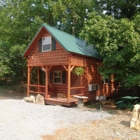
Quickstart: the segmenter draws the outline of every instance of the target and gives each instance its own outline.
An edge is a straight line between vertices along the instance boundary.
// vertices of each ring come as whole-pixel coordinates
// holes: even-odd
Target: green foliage
[[[4,78],[13,77],[19,80],[26,78],[26,62],[22,55],[26,47],[42,24],[42,23],[46,23],[50,25],[58,28],[79,37],[79,33],[81,32],[81,36],[90,43],[95,45],[100,54],[104,57],[103,62],[103,66],[99,69],[102,75],[108,76],[113,73],[116,75],[116,80],[120,80],[124,82],[126,86],[139,84],[139,80],[140,58],[140,25],[139,27],[140,19],[139,9],[140,1],[138,0],[132,1],[128,0],[127,2],[121,0],[117,1],[105,0],[86,0],[42,0],[41,1],[35,0],[20,0],[5,1],[3,0],[0,6],[0,78]],[[105,9],[107,15],[113,15],[113,17],[107,16],[102,14]],[[116,20],[124,17],[132,19],[130,20],[126,19]],[[92,11],[98,11],[95,13]],[[134,79],[131,81],[129,80]]]
[[[88,17],[88,13],[95,10],[93,8],[95,5],[92,0],[86,0],[88,1],[82,0],[59,0],[54,3],[54,4],[52,8],[53,10],[53,16],[58,24],[57,26],[58,28],[76,36],[79,36],[79,34],[83,26],[84,22]]]
[[[139,71],[140,67],[140,39],[139,28],[137,24],[139,19],[139,14],[131,21],[127,19],[124,19],[116,20],[112,17],[107,16],[103,15],[99,15],[96,13],[92,13],[90,14],[89,15],[89,20],[85,22],[85,26],[82,31],[81,33],[81,37],[95,46],[98,51],[103,57],[103,64],[99,69],[100,73],[104,76],[108,76],[112,74],[115,74],[115,80],[118,80],[125,84],[124,85],[128,87],[133,86],[135,86],[139,84],[139,78],[138,78],[140,73]],[[136,79],[136,75],[138,76],[137,78]]]
[[[22,57],[22,53],[24,52],[25,48],[32,39],[42,24],[45,23],[49,24],[49,25],[58,27],[58,28],[75,35],[78,36],[83,26],[84,22],[84,20],[88,18],[88,13],[93,10],[93,6],[94,4],[92,0],[85,1],[83,0],[43,0],[40,1],[36,0],[35,1],[31,0],[13,0],[11,1],[6,1],[1,5],[0,6],[0,42],[5,42],[9,45],[4,46],[6,47],[6,52],[3,53],[3,49],[0,50],[1,59],[0,66],[0,72],[1,70],[0,76],[3,77],[3,76],[10,77],[20,80],[26,77],[26,62]]]
[[[8,43],[4,42],[1,42],[0,45],[0,75],[1,79],[3,77],[9,77],[10,75],[11,73],[12,75],[12,72],[9,66],[10,61],[9,57],[9,53],[10,51]]]
[[[15,79],[18,81],[24,81],[26,77],[26,63],[25,58],[22,57],[23,51],[24,51],[26,46],[24,45],[14,45],[16,46],[12,46],[10,49],[10,56],[9,54],[10,62],[9,60],[10,64],[9,65],[13,74],[12,76],[17,78]]]
[[[140,74],[138,73],[132,73],[134,74],[130,74],[130,75],[126,77],[128,78],[124,80],[125,84],[126,87],[136,86],[140,86]],[[130,85],[131,85],[132,86],[130,86]]]
[[[140,0],[94,0],[94,1],[96,4],[97,5],[96,10],[99,12],[105,12],[107,16],[108,15],[112,15],[115,19],[126,18],[130,18],[134,16],[139,10],[140,12],[139,4],[140,6]]]
[[[19,1],[15,0],[16,1],[6,1],[4,5],[0,7],[0,43],[1,41],[0,48],[0,77],[11,77],[12,79],[16,79],[16,81],[20,82],[26,79],[26,62],[22,55],[25,49],[37,31],[44,22],[53,25],[53,20],[52,13],[51,9],[52,1],[48,0],[39,1],[23,0]]]
[[[0,47],[0,78],[4,78],[15,77],[15,78],[18,83],[19,80],[19,82],[23,81],[26,76],[26,62],[22,56],[23,51],[25,48],[25,46],[21,45],[16,45],[11,47],[8,43],[4,42],[1,42]]]
[[[76,75],[78,76],[82,76],[84,73],[84,68],[80,67],[75,67],[72,72]]]

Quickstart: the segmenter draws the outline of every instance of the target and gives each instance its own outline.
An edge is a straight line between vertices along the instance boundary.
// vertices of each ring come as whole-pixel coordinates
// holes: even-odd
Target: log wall
[[[102,63],[101,60],[73,53],[67,52],[57,41],[56,44],[56,50],[44,52],[38,52],[38,47],[39,45],[38,40],[43,37],[48,36],[50,36],[50,33],[44,30],[44,32],[42,29],[41,33],[36,39],[32,45],[34,46],[30,48],[33,48],[28,56],[27,61],[27,66],[52,66],[50,70],[60,70],[64,71],[66,70],[63,66],[63,65],[67,67],[68,65],[75,66],[81,66],[85,68],[85,72],[83,77],[82,75],[81,78],[78,78],[78,77],[71,74],[71,87],[84,87],[86,88],[78,89],[73,89],[69,92],[72,94],[76,94],[83,93],[84,95],[89,97],[88,100],[92,100],[95,99],[96,95],[100,95],[111,96],[112,93],[113,95],[114,87],[114,82],[112,79],[110,84],[103,84],[102,82],[102,78],[98,72],[98,68],[101,63]],[[60,93],[68,94],[67,93],[67,82],[68,76],[66,73],[66,83],[64,84],[57,84],[49,83],[49,85],[53,86],[55,90],[55,94]],[[100,88],[99,90],[95,91],[88,91],[88,85],[91,84],[98,84]],[[50,77],[50,76],[48,73],[48,81]]]
[[[60,47],[62,46],[57,42],[56,43],[56,50],[44,52],[38,52],[38,46],[39,44],[37,40],[35,45],[34,43],[34,49],[33,49],[28,57],[27,63],[28,62],[27,66],[40,66],[45,65],[43,66],[49,65],[53,65],[68,64],[69,60],[69,53],[62,48],[64,47]],[[51,35],[47,32],[45,32],[42,37],[48,36]]]
[[[66,83],[64,84],[57,84],[52,82],[51,84],[49,78],[50,80],[50,73],[49,73],[48,78],[49,82],[49,85],[53,86],[53,87],[55,90],[55,97],[58,93],[62,93],[66,95],[67,95],[67,86],[68,82],[67,84],[68,75],[66,70],[66,80],[65,78]],[[78,77],[71,72],[71,79],[70,83],[71,87],[77,87],[81,86],[81,77]],[[55,70],[65,71],[64,67],[62,66],[54,66],[49,70],[52,71],[57,71]],[[76,94],[80,94],[81,92],[81,90],[79,89],[73,89],[70,91],[71,95]]]
[[[85,89],[82,89],[81,92],[85,94],[85,95],[89,97],[89,100],[91,100],[95,99],[96,95],[105,95],[107,97],[111,97],[114,92],[114,79],[113,75],[111,76],[110,83],[108,84],[103,84],[102,80],[103,80],[101,75],[100,75],[98,71],[98,67],[101,65],[102,61],[98,59],[93,58],[84,56],[81,57],[80,55],[73,54],[73,58],[76,57],[76,58],[78,57],[82,59],[83,59],[85,71],[84,76],[81,77],[81,86],[85,86]],[[98,84],[99,86],[99,90],[95,91],[88,91],[88,85],[91,84]]]

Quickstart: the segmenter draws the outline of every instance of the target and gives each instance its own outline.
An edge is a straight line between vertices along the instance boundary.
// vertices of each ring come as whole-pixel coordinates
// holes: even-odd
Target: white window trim
[[[46,52],[51,51],[52,44],[52,40],[51,36],[45,36],[47,37],[43,37],[42,40],[42,52]],[[48,50],[43,50],[43,45],[48,45],[46,44],[50,44],[50,49]],[[50,38],[50,42],[46,43],[48,42],[44,43],[43,44],[43,40],[46,38]]]
[[[103,78],[103,84],[109,84],[109,78]],[[108,82],[105,81],[108,80]]]
[[[53,82],[54,84],[62,84],[62,71],[58,71],[56,70],[56,71],[53,71]],[[57,78],[57,77],[54,76],[54,74],[55,72],[60,72],[61,73],[61,77],[60,77],[61,78],[61,81],[59,83],[54,81],[55,78]],[[59,77],[58,78],[59,78]]]

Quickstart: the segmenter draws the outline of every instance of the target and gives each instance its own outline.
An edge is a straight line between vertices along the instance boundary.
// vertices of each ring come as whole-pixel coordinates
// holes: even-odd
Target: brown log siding
[[[38,44],[39,46],[38,42],[37,42],[34,47],[34,48],[31,52],[28,57],[28,66],[33,66],[46,65],[44,66],[49,65],[55,65],[64,64],[68,64],[69,60],[69,53],[64,50],[58,42],[56,42],[56,50],[45,52],[38,52]],[[44,37],[51,34],[47,33],[46,31],[45,34],[42,36]]]
[[[85,73],[83,77],[82,75],[81,82],[81,86],[85,86],[85,89],[82,89],[81,92],[85,94],[87,96],[92,99],[95,99],[96,95],[105,95],[107,97],[111,96],[114,92],[114,80],[113,80],[114,78],[112,74],[111,78],[112,77],[109,84],[103,84],[102,81],[102,76],[99,74],[98,69],[98,68],[101,64],[102,63],[101,60],[97,59],[84,56],[80,57],[82,56],[75,54],[73,54],[73,57],[79,57],[79,59],[83,60],[85,68]],[[98,89],[100,90],[94,91],[88,91],[88,85],[90,84],[98,84],[100,88]]]
[[[51,71],[57,70],[66,71],[66,69],[62,66],[65,65],[66,67],[70,64],[72,66],[80,66],[84,67],[85,71],[84,75],[80,77],[78,77],[74,75],[71,73],[71,87],[77,87],[81,86],[82,87],[86,87],[83,89],[73,89],[70,91],[71,95],[74,94],[84,93],[82,94],[89,97],[88,100],[92,100],[95,99],[96,95],[102,95],[111,96],[114,90],[114,82],[112,79],[110,84],[103,84],[101,75],[98,72],[98,68],[100,64],[101,66],[101,60],[85,56],[67,52],[57,41],[56,44],[56,50],[52,51],[44,52],[38,52],[38,46],[39,44],[37,40],[35,45],[34,43],[34,48],[30,53],[28,56],[27,66],[52,66],[50,70]],[[55,95],[56,97],[58,93],[62,93],[67,95],[67,80],[68,76],[66,72],[66,84],[58,84],[50,83],[50,81],[49,80],[49,85],[52,84],[55,90]],[[88,91],[88,85],[90,84],[98,84],[100,88],[98,91]],[[42,32],[42,36],[40,38],[50,35],[47,31],[46,32]],[[48,81],[50,78],[50,73],[48,73]],[[37,38],[38,39],[39,39],[39,37]]]

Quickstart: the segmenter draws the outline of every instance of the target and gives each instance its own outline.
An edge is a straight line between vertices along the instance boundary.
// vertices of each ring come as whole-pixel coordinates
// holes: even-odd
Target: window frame
[[[62,78],[62,71],[58,70],[54,70],[56,71],[53,71],[53,82],[55,84],[62,84]],[[58,77],[54,75],[55,72],[57,72],[61,73],[60,75],[61,75],[60,77],[58,75]],[[60,79],[60,82],[55,82],[55,78],[60,78]]]
[[[109,84],[109,78],[103,78],[103,84]],[[107,83],[106,81],[107,79]]]
[[[47,52],[52,50],[52,37],[50,36],[44,36],[46,37],[42,37],[42,52]],[[45,45],[50,45],[50,49],[48,50],[44,50],[43,47]],[[46,42],[46,43],[43,42],[44,38],[45,40],[46,38],[50,38],[49,43]]]

